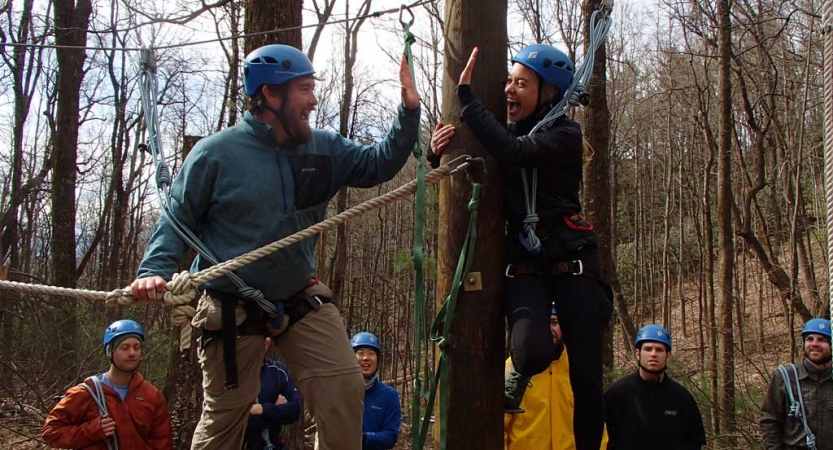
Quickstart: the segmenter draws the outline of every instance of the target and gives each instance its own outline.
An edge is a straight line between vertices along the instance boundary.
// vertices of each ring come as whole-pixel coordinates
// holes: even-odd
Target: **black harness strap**
[[[517,276],[534,275],[553,276],[565,274],[577,275],[581,275],[585,274],[584,265],[582,260],[572,260],[574,261],[548,262],[546,264],[536,263],[530,263],[510,264],[506,266],[505,276],[511,278]]]

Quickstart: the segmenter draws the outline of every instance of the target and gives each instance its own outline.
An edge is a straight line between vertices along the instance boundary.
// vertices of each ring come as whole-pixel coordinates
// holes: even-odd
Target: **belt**
[[[295,295],[285,302],[284,307],[284,311],[289,319],[288,326],[292,326],[294,323],[298,322],[311,312],[319,310],[324,304],[332,303],[332,299],[320,296],[308,296],[301,293]]]
[[[512,278],[517,276],[534,275],[540,275],[551,276],[564,274],[579,275],[584,274],[584,266],[581,259],[580,260],[567,261],[543,264],[535,263],[507,264],[505,271],[505,277]]]

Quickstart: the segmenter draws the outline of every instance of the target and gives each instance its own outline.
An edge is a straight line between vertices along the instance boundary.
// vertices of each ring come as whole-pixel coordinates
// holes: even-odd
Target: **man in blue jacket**
[[[190,246],[174,228],[187,228],[222,262],[302,230],[324,219],[328,202],[343,187],[371,187],[392,179],[407,161],[419,132],[420,100],[404,57],[400,63],[401,105],[386,138],[375,146],[360,145],[330,131],[310,129],[309,116],[316,106],[314,68],[305,54],[287,45],[268,45],[252,51],[244,60],[244,82],[250,105],[242,122],[201,140],[188,155],[171,187],[169,210],[158,221],[131,289],[138,300],[159,300]],[[241,447],[250,409],[259,392],[259,373],[265,353],[263,338],[267,328],[293,375],[317,426],[322,450],[360,450],[361,444],[362,378],[337,307],[331,303],[329,290],[315,279],[315,238],[309,238],[244,266],[234,272],[240,281],[233,282],[228,275],[206,283],[191,325],[202,330],[199,354],[203,375],[204,407],[192,441],[192,450],[222,450]],[[193,272],[211,265],[198,255],[191,268]]]
[[[280,435],[282,426],[292,424],[298,420],[302,411],[300,397],[285,365],[280,362],[265,358],[260,373],[260,392],[256,402],[251,408],[245,433],[244,450],[286,450]],[[271,345],[271,338],[265,338],[265,344],[267,351]]]
[[[378,338],[370,332],[360,332],[353,336],[350,342],[362,371],[365,383],[362,450],[388,450],[393,448],[398,438],[401,420],[401,412],[398,392],[378,379],[378,364],[381,353]]]

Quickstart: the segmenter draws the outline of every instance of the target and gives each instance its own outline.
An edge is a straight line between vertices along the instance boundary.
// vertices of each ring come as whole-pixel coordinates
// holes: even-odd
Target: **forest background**
[[[658,3],[617,2],[606,49],[606,94],[610,115],[608,151],[596,152],[587,163],[604,160],[611,220],[608,239],[617,309],[607,350],[607,381],[633,370],[631,343],[636,327],[655,321],[671,329],[676,343],[671,373],[695,394],[707,424],[710,448],[758,447],[760,439],[756,422],[763,391],[776,364],[801,358],[796,332],[807,318],[827,314],[827,260],[824,229],[821,0],[741,0],[716,2],[663,0]],[[10,280],[108,291],[131,282],[159,212],[149,155],[138,148],[147,133],[139,99],[138,46],[157,47],[160,87],[159,110],[164,149],[174,172],[195,140],[239,121],[244,107],[240,59],[256,42],[239,38],[261,16],[296,13],[307,27],[268,38],[298,39],[318,69],[318,107],[312,120],[314,127],[331,129],[359,142],[374,143],[388,128],[398,103],[396,71],[403,38],[396,13],[364,17],[399,5],[387,0],[306,0],[186,2],[59,0],[6,0],[0,4],[0,263],[0,275]],[[193,353],[181,362],[168,309],[152,306],[105,308],[99,303],[0,291],[0,444],[5,448],[39,448],[38,427],[65,388],[106,367],[99,342],[107,323],[126,316],[140,321],[149,333],[142,373],[164,392],[174,417],[177,448],[186,448],[200,408],[199,373]],[[336,290],[349,333],[370,330],[382,339],[384,358],[382,378],[397,386],[407,409],[413,374],[413,201],[403,201],[320,236],[318,251],[319,276]],[[585,12],[580,1],[508,0],[508,56],[531,42],[551,43],[582,60]],[[415,7],[415,71],[423,103],[423,142],[442,116],[444,10],[452,0],[436,1]],[[728,6],[731,31],[728,153],[720,152],[720,4]],[[436,289],[439,221],[438,189],[429,188],[426,231],[426,288],[431,298]],[[375,189],[344,189],[331,204],[333,214],[414,179],[416,166],[411,161],[396,179]],[[288,432],[290,441],[300,445],[312,425],[308,419]],[[582,196],[596,198],[600,185],[587,176]],[[85,51],[53,48],[50,44],[90,47]],[[726,155],[726,172],[719,171],[719,155]],[[410,440],[408,423],[403,424],[402,442]]]

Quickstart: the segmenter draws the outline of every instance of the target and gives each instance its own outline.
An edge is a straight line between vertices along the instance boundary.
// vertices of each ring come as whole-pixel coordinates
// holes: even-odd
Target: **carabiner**
[[[405,28],[410,27],[415,22],[415,17],[409,6],[402,4],[399,11],[399,20],[401,25]],[[411,18],[409,22],[406,23],[403,19],[403,13],[406,9]]]

